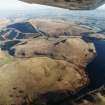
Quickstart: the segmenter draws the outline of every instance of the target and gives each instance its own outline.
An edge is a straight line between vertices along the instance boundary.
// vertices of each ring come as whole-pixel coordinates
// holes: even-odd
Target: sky
[[[16,9],[17,10],[18,9],[18,10],[28,9],[28,8],[36,7],[37,8],[37,7],[41,7],[42,6],[36,5],[34,4],[34,5],[26,3],[17,0],[0,0],[0,10],[11,10],[11,9]],[[105,9],[105,5],[102,6],[101,7],[99,7],[99,9]],[[43,7],[43,6],[42,7]]]
[[[0,0],[0,10],[9,10],[14,9],[18,10],[16,9],[21,10],[32,7],[31,4],[26,3],[16,0]],[[37,6],[36,4],[35,6]]]

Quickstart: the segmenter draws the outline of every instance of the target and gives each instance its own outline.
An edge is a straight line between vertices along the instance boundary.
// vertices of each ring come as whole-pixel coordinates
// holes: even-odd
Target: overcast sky
[[[16,0],[0,0],[0,10],[4,10],[15,9],[19,9],[19,10],[28,8],[32,7],[31,4],[26,3]]]
[[[32,7],[36,6],[35,7],[39,6],[38,7],[40,6],[36,5],[33,5],[26,3],[16,0],[0,0],[0,10],[4,10],[15,9],[17,10],[18,8],[20,10]],[[104,5],[99,8],[100,9],[105,9],[105,5]]]

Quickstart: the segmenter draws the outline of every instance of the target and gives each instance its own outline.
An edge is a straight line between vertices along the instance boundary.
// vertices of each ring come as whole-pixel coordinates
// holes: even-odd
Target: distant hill
[[[27,40],[35,38],[40,36],[47,37],[45,36],[49,37],[53,37],[68,36],[78,36],[85,35],[89,36],[90,33],[91,34],[92,34],[96,33],[95,29],[79,23],[74,22],[70,22],[62,20],[48,19],[30,19],[30,20],[19,22],[7,25],[6,27],[1,28],[0,33],[0,47],[4,50],[8,50],[13,46],[21,42],[24,42],[24,40]],[[102,35],[98,35],[100,39],[101,37],[102,39]],[[91,36],[93,37],[90,38],[94,38],[94,36],[90,35]]]
[[[8,19],[0,19],[0,28],[7,26],[10,22],[10,20]]]
[[[8,25],[0,30],[0,40],[4,41],[7,40],[23,39],[26,39],[30,37],[30,38],[38,36],[42,34],[44,34],[39,30],[38,29],[38,28],[33,27],[33,25],[31,23],[27,22],[18,22],[20,23],[16,23],[9,25]]]

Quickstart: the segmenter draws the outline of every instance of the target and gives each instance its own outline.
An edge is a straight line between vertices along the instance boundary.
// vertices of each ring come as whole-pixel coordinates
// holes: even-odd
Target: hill
[[[14,23],[5,27],[1,29],[0,34],[0,45],[1,49],[0,56],[0,73],[0,104],[6,105],[6,104],[24,105],[22,104],[29,105],[39,105],[44,103],[46,105],[73,105],[71,104],[78,105],[104,105],[104,88],[103,86],[105,82],[104,81],[104,59],[105,47],[104,36],[93,29],[87,26],[76,23],[59,20],[32,19],[24,22]]]

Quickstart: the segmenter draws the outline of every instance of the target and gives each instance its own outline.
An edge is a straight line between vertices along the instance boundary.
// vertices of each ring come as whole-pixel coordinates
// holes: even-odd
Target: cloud
[[[0,9],[3,10],[1,9],[5,10],[16,9],[23,9],[27,7],[30,7],[30,4],[24,3],[20,1],[16,0],[0,0]]]

